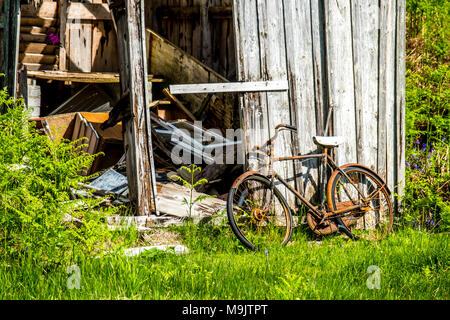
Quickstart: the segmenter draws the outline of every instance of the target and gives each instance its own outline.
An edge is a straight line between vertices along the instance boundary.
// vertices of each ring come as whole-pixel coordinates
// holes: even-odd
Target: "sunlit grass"
[[[354,242],[338,236],[326,237],[320,242],[310,240],[311,235],[297,229],[289,246],[269,248],[268,253],[247,251],[235,239],[228,229],[190,226],[178,229],[191,253],[187,255],[177,256],[173,253],[151,252],[135,258],[126,258],[115,256],[77,261],[81,274],[81,289],[68,290],[67,281],[72,274],[66,274],[67,266],[45,272],[38,266],[30,264],[12,265],[2,264],[0,268],[0,299],[7,299],[290,299],[449,299],[448,234],[431,234],[409,230],[397,231],[381,242]],[[380,290],[369,290],[366,283],[371,274],[366,272],[372,264],[381,269]]]

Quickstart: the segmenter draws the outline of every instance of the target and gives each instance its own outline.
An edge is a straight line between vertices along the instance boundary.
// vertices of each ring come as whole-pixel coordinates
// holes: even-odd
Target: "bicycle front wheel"
[[[258,175],[252,175],[246,176],[245,174],[237,179],[230,191],[228,196],[227,207],[227,213],[230,225],[234,233],[241,242],[249,249],[261,249],[276,244],[286,245],[290,238],[292,231],[292,216],[286,201],[277,188],[271,186],[271,182],[265,177]]]
[[[391,231],[393,222],[393,210],[390,198],[385,184],[383,180],[375,174],[362,166],[356,165],[353,165],[343,168],[347,176],[338,171],[333,174],[329,181],[327,194],[329,207],[336,211],[354,206],[360,206],[359,209],[343,214],[342,219],[344,223],[351,231],[355,235],[363,239],[374,241],[384,238]]]

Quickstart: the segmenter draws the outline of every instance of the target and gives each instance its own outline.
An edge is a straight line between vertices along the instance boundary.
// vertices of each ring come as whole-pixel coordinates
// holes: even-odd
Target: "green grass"
[[[298,230],[294,233],[292,245],[282,248],[269,248],[269,253],[247,251],[240,245],[228,229],[192,226],[175,229],[181,233],[185,243],[191,250],[191,254],[179,256],[169,253],[151,252],[136,258],[126,258],[114,256],[78,261],[81,273],[81,290],[68,290],[66,283],[70,275],[66,273],[67,267],[62,267],[49,271],[25,262],[17,265],[3,264],[0,268],[0,299],[180,299],[185,300],[196,299],[333,299],[449,299],[449,273],[448,234],[433,234],[412,230],[398,230],[387,239],[377,243],[355,242],[336,236],[325,237],[320,245],[308,238],[308,233]],[[366,272],[370,265],[377,265],[381,271],[381,289],[369,290],[365,283],[371,275]]]

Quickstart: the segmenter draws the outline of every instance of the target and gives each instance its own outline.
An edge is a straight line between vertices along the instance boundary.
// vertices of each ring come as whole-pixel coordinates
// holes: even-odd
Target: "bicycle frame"
[[[311,210],[312,214],[316,216],[317,219],[322,219],[326,216],[323,211],[325,203],[325,191],[324,184],[320,183],[320,208],[323,210],[319,210],[283,178],[279,174],[272,170],[271,179],[273,187],[275,183],[275,179],[279,181],[305,205]],[[338,169],[336,164],[327,153],[327,149],[323,154],[303,155],[287,157],[272,158],[271,165],[277,162],[291,161],[306,160],[318,159],[321,163],[318,168],[324,173],[328,165],[334,169]],[[322,174],[323,179],[324,178],[324,174]]]
[[[325,190],[326,170],[328,165],[333,170],[337,170],[342,173],[345,177],[351,181],[347,174],[342,170],[339,167],[330,156],[328,152],[328,148],[324,148],[324,152],[320,154],[304,155],[274,158],[272,150],[265,154],[265,155],[270,157],[269,163],[267,164],[268,168],[271,172],[269,175],[271,179],[271,183],[274,188],[275,184],[275,179],[279,181],[305,205],[309,208],[312,214],[317,218],[322,220],[336,218],[344,214],[361,208],[361,205],[348,206],[348,207],[335,211],[330,208],[325,209]],[[322,163],[317,167],[322,171],[321,180],[323,180],[319,183],[320,193],[320,207],[318,208],[310,202],[277,173],[272,168],[273,164],[277,162],[304,160],[309,160],[311,159],[319,159]],[[355,186],[359,194],[361,194],[360,190]],[[273,141],[269,145],[273,148]]]

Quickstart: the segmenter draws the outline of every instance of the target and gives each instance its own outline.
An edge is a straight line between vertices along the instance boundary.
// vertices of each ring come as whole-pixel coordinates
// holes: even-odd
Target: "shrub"
[[[407,60],[406,89],[406,137],[407,141],[406,166],[406,184],[404,201],[405,211],[404,217],[406,221],[420,228],[445,231],[449,230],[450,210],[450,167],[448,138],[450,133],[449,108],[450,95],[449,82],[450,69],[449,65],[450,39],[450,2],[437,0],[407,0]]]
[[[16,101],[9,97],[6,89],[0,91],[0,105],[5,112],[0,117],[0,258],[10,261],[26,258],[48,267],[66,262],[81,254],[91,254],[99,251],[111,236],[104,222],[105,216],[112,213],[111,209],[105,210],[97,206],[102,199],[92,199],[88,197],[75,200],[71,192],[80,189],[80,184],[89,178],[77,174],[92,163],[95,157],[82,152],[81,146],[77,147],[75,142],[64,141],[54,142],[46,136],[38,134],[34,124],[28,122],[28,114],[21,100]],[[75,226],[73,222],[63,223],[65,217],[74,217],[83,220],[82,226]]]

